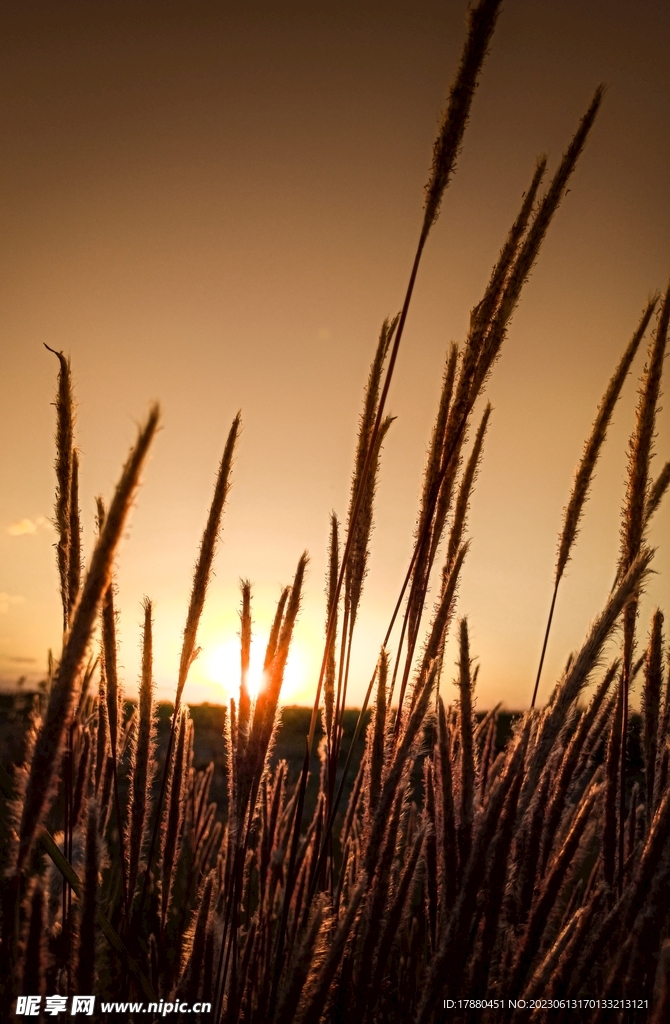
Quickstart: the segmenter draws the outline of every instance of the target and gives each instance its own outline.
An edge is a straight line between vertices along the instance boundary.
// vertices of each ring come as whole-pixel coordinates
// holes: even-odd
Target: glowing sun
[[[220,643],[212,645],[205,656],[208,678],[223,687],[226,701],[232,697],[238,701],[241,673],[240,652],[240,642],[238,637],[233,637]],[[292,644],[284,674],[280,703],[294,703],[304,688],[306,675],[305,662],[299,647]],[[263,665],[268,637],[263,635],[253,636],[251,646],[248,684],[251,698],[255,699],[265,683]]]

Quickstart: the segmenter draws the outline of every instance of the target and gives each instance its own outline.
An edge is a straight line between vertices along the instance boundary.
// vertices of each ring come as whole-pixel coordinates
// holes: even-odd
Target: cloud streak
[[[43,516],[39,516],[34,519],[26,518],[16,521],[7,527],[7,533],[13,536],[20,536],[34,534],[38,529],[43,527],[48,529],[51,525],[47,519]]]

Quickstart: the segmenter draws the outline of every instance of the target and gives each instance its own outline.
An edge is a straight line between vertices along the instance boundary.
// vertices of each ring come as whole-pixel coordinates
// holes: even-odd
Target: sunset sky
[[[266,636],[281,586],[289,582],[304,548],[311,560],[284,700],[308,704],[313,698],[324,626],[324,582],[329,514],[345,517],[361,395],[381,322],[400,308],[416,242],[435,129],[464,39],[465,0],[89,3],[6,0],[0,12],[0,224],[0,418],[0,682],[42,678],[49,648],[60,649],[60,613],[52,527],[56,361],[43,342],[70,355],[76,383],[85,551],[92,551],[95,495],[111,495],[123,460],[152,399],[161,401],[163,422],[118,561],[120,659],[128,692],[137,686],[142,597],[154,600],[157,694],[173,695],[192,570],[225,437],[238,408],[244,418],[232,490],[186,699],[221,701],[236,682],[239,578],[251,578],[258,640]],[[546,151],[553,171],[599,81],[609,86],[601,113],[522,299],[487,392],[494,409],[470,517],[471,550],[465,564],[458,611],[470,618],[472,651],[481,664],[477,704],[521,707],[529,702],[551,595],[556,541],[573,473],[603,390],[651,292],[665,287],[670,273],[670,5],[664,0],[507,0],[483,74],[458,167],[425,253],[389,400],[394,422],[384,449],[370,564],[353,659],[351,703],[360,702],[408,564],[422,470],[448,343],[461,341],[539,154]],[[544,695],[609,594],[617,552],[627,444],[644,357],[641,351],[619,404],[579,541],[559,597],[544,677]],[[668,605],[670,502],[667,498],[650,535],[659,548],[639,627],[644,641],[652,607]],[[658,422],[656,472],[670,456],[670,402]],[[450,697],[455,652],[448,649],[443,690]]]

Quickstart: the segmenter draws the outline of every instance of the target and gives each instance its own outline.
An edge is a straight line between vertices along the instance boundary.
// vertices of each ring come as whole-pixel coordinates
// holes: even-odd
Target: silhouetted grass
[[[547,161],[540,158],[461,346],[450,346],[424,474],[410,564],[360,710],[346,708],[351,652],[364,588],[382,443],[390,424],[385,404],[423,250],[455,166],[479,75],[499,12],[500,0],[481,0],[469,13],[467,40],[434,148],[419,241],[401,313],[383,324],[364,395],[345,530],[331,517],[323,657],[312,710],[280,707],[283,677],[302,597],[307,553],[279,598],[265,656],[263,686],[252,701],[246,678],[253,625],[251,583],[242,580],[240,691],[225,707],[187,706],[183,699],[229,490],[240,417],[234,419],[222,457],[196,563],[173,705],[154,703],[152,605],[145,600],[139,701],[124,701],[116,660],[114,558],[159,416],[152,410],[107,507],[99,500],[99,536],[87,572],[80,573],[78,472],[70,363],[58,352],[56,528],[64,635],[60,660],[51,660],[43,692],[1,701],[1,768],[0,999],[4,1019],[11,1019],[19,994],[72,994],[85,987],[103,998],[211,1004],[210,1024],[433,1023],[443,1019],[443,1000],[479,999],[479,1005],[455,1004],[450,1019],[461,1024],[521,1019],[509,999],[548,999],[529,1015],[536,1024],[572,1019],[565,1000],[640,999],[640,1010],[581,1003],[580,1021],[663,1019],[667,1012],[670,861],[670,679],[662,613],[654,612],[648,641],[640,643],[639,600],[654,561],[646,533],[670,480],[666,465],[654,482],[649,474],[670,314],[670,290],[663,298],[641,381],[622,516],[621,550],[611,593],[557,682],[546,707],[513,714],[474,712],[478,668],[471,661],[467,619],[456,617],[460,581],[468,553],[468,509],[492,411],[479,404],[524,287],[598,112],[603,91],[599,87],[543,196],[539,196]],[[562,572],[572,550],[609,418],[652,313],[651,303],[605,394],[565,512],[546,641]],[[460,647],[454,701],[446,707],[440,693],[446,637],[454,626]],[[629,716],[628,690],[640,673],[644,716]],[[621,656],[604,668],[605,645],[621,637]],[[584,707],[585,690],[597,680],[594,694]]]

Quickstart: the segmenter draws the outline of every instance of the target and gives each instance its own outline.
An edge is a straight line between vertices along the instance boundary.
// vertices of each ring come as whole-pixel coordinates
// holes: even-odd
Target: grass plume
[[[58,533],[57,556],[63,614],[63,632],[69,628],[71,607],[70,594],[71,522],[71,505],[73,484],[74,438],[74,403],[70,362],[62,352],[56,351],[45,345],[48,351],[56,355],[59,361],[58,393],[56,402],[57,418],[56,443],[56,478],[55,525]]]
[[[605,440],[613,412],[633,361],[657,303],[655,297],[647,304],[639,325],[625,351],[601,401],[590,435],[585,445],[581,461],[576,471],[570,498],[564,514],[564,523],[559,542],[552,600],[531,705],[535,706],[540,679],[559,586],[577,536],[579,525],[588,496],[596,465]]]
[[[45,719],[37,738],[27,785],[20,828],[20,843],[17,869],[21,871],[34,841],[36,831],[54,797],[55,775],[59,766],[65,731],[70,721],[79,676],[89,645],[98,610],[110,582],[114,557],[138,486],[140,474],[158,425],[158,408],[154,406],[126,463],[93,554],[51,691]]]

